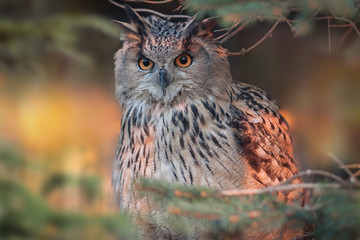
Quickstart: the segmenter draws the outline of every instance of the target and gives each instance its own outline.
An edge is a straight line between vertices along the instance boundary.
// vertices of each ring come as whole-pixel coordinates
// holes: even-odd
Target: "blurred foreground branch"
[[[115,214],[108,215],[100,214],[95,215],[78,211],[78,212],[63,211],[52,207],[40,196],[34,193],[28,188],[23,181],[23,174],[29,169],[29,163],[22,158],[19,154],[14,153],[11,149],[0,146],[0,188],[1,192],[0,197],[0,238],[4,240],[17,239],[31,239],[35,240],[42,239],[130,239],[128,240],[136,239],[136,231],[129,217],[125,215]]]
[[[25,71],[39,73],[47,72],[55,62],[64,62],[64,60],[83,66],[89,66],[92,62],[92,55],[95,50],[102,47],[101,42],[97,42],[96,46],[86,48],[86,34],[94,34],[98,32],[111,39],[117,39],[119,36],[119,29],[110,21],[101,17],[89,14],[74,15],[58,13],[48,14],[45,9],[48,4],[46,1],[38,1],[32,4],[34,9],[30,8],[26,18],[15,13],[10,15],[10,17],[0,18],[0,72],[12,73]],[[15,9],[25,7],[20,2],[11,2]],[[2,9],[0,4],[0,14],[6,10]]]
[[[341,180],[339,177],[325,171],[307,170],[296,176],[319,176],[337,181],[338,183],[319,181],[300,184],[292,184],[288,182],[266,188],[253,190],[214,191],[203,187],[191,187],[142,178],[138,183],[137,188],[140,193],[150,197],[155,205],[162,209],[163,214],[160,218],[152,219],[157,225],[175,229],[187,236],[191,236],[200,229],[207,236],[220,239],[226,239],[235,236],[240,236],[243,231],[251,226],[257,226],[265,234],[286,224],[290,224],[291,229],[306,229],[303,239],[357,239],[360,235],[360,231],[358,227],[360,223],[360,211],[357,207],[360,203],[360,186],[357,178],[355,182]],[[307,189],[298,199],[293,201],[289,204],[277,198],[279,192],[284,193],[294,189]]]
[[[237,34],[248,26],[251,26],[258,22],[275,22],[271,28],[260,40],[249,47],[237,52],[228,52],[228,56],[237,55],[242,55],[253,50],[257,47],[264,41],[269,38],[281,22],[285,22],[289,26],[295,37],[308,35],[315,27],[316,21],[323,20],[327,20],[328,34],[328,48],[330,53],[332,48],[332,43],[331,28],[345,28],[346,32],[342,36],[339,41],[340,44],[349,36],[351,32],[355,32],[359,39],[352,44],[358,47],[360,40],[360,32],[358,27],[359,23],[359,2],[355,0],[336,1],[332,0],[313,0],[291,1],[292,0],[278,1],[274,0],[266,1],[249,0],[245,1],[230,0],[226,1],[216,0],[206,0],[168,1],[151,1],[143,0],[142,3],[159,4],[165,4],[171,2],[178,2],[179,7],[174,10],[187,10],[193,14],[197,13],[199,17],[211,16],[220,19],[220,24],[226,27],[233,25],[237,27],[232,27],[224,34],[218,37],[217,40],[222,43],[226,41],[231,37]],[[116,5],[123,7],[123,5],[110,0]],[[141,12],[145,9],[137,9]],[[135,2],[131,0],[127,2]],[[353,48],[353,45],[348,48]]]

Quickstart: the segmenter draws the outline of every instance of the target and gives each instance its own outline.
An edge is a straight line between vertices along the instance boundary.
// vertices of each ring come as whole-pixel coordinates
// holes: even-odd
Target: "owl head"
[[[221,95],[232,81],[225,49],[223,49],[213,36],[214,22],[209,19],[198,21],[193,17],[184,21],[176,22],[163,19],[157,16],[142,17],[130,7],[125,7],[131,23],[122,23],[126,30],[122,37],[123,46],[115,55],[116,94],[121,104],[125,105],[131,104],[135,101],[168,105],[180,103],[188,100],[201,99],[205,97]]]

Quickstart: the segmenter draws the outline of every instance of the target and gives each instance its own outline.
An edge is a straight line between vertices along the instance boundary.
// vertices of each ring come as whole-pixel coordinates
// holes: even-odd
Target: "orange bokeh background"
[[[108,92],[102,87],[98,85],[89,86],[79,89],[67,84],[47,84],[23,87],[16,89],[16,93],[5,91],[6,79],[2,78],[2,85],[0,99],[0,135],[2,141],[13,146],[33,164],[41,166],[40,170],[24,170],[23,181],[35,191],[40,192],[41,183],[47,178],[54,174],[63,173],[76,176],[87,175],[95,175],[101,179],[101,191],[99,195],[104,197],[92,203],[92,207],[86,206],[80,199],[80,193],[76,193],[77,189],[69,190],[64,189],[49,196],[49,200],[58,207],[76,210],[82,206],[89,211],[102,212],[116,209],[111,187],[111,167],[120,127],[120,109],[114,97],[112,92]]]
[[[60,173],[72,176],[94,176],[99,182],[97,197],[90,200],[81,192],[81,184],[65,185],[50,192],[45,197],[52,206],[62,209],[79,210],[92,213],[108,213],[117,211],[111,185],[111,169],[120,127],[121,110],[114,96],[113,55],[121,45],[118,39],[121,29],[116,27],[116,38],[107,38],[96,31],[85,32],[79,39],[80,43],[74,47],[88,53],[93,64],[88,66],[78,65],[74,59],[55,56],[36,56],[46,59],[38,62],[38,67],[46,73],[41,74],[13,69],[12,64],[24,62],[22,54],[4,69],[0,63],[0,146],[11,149],[24,157],[28,164],[21,169],[21,181],[36,193],[43,195],[43,183]],[[319,23],[314,32],[305,37],[295,37],[284,22],[273,33],[273,38],[268,39],[255,49],[243,56],[230,57],[231,68],[234,79],[255,85],[270,93],[283,108],[282,112],[291,125],[295,149],[295,157],[303,168],[319,168],[337,171],[337,166],[326,153],[330,151],[347,163],[359,162],[360,149],[358,145],[360,141],[360,70],[359,53],[348,54],[346,45],[337,44],[337,40],[343,35],[342,29],[332,31],[333,46],[332,53],[328,52],[328,38],[326,25]],[[59,1],[55,5],[45,4],[40,14],[26,15],[22,6],[18,5],[14,13],[8,13],[10,19],[29,19],[57,14],[97,14],[110,23],[109,19],[126,20],[124,11],[105,1],[88,2],[84,5],[69,0]],[[233,51],[253,45],[268,31],[270,25],[260,23],[247,28],[223,45]],[[156,6],[160,11],[170,13],[173,8]],[[359,40],[353,33],[348,38],[348,42]],[[28,37],[36,42],[35,33]],[[59,34],[61,39],[68,37]],[[20,39],[15,36],[14,43]]]

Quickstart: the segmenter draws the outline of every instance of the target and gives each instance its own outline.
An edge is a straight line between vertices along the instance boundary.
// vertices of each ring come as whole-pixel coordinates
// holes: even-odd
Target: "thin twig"
[[[137,8],[133,10],[137,12],[143,12],[150,13],[156,15],[157,15],[166,19],[177,18],[191,18],[191,16],[183,15],[170,15],[164,14],[150,9],[138,8]],[[122,4],[120,4],[112,0],[107,0],[114,5],[124,9],[126,7]]]
[[[229,216],[226,215],[228,214],[210,213],[205,213],[193,211],[187,211],[179,207],[169,206],[167,209],[168,212],[172,214],[177,215],[196,218],[196,219],[217,220],[224,219],[224,217],[228,217],[229,221],[233,223],[236,223],[243,220],[244,216],[246,218],[254,219],[263,216],[263,214],[269,214],[265,211],[254,210],[245,212],[241,212],[241,217],[237,214],[233,214]],[[318,204],[311,207],[304,208],[301,210],[308,212],[313,212],[319,209],[323,206],[322,204]],[[294,213],[290,211],[284,214],[285,215],[290,215]]]
[[[322,170],[315,170],[307,169],[307,170],[300,172],[292,176],[286,180],[276,185],[277,186],[284,185],[291,182],[296,179],[303,176],[309,176],[316,175],[320,176],[327,177],[334,180],[343,185],[345,185],[348,183],[336,175]]]
[[[345,18],[341,18],[337,17],[333,14],[334,15],[333,17],[337,20],[341,20],[349,23],[349,25],[350,25],[348,29],[342,36],[339,41],[339,44],[343,44],[342,43],[352,31],[353,30],[357,31],[356,32],[359,36],[360,38],[360,33],[356,26],[357,22],[360,20],[360,16],[359,16],[353,21],[349,19]]]
[[[230,33],[230,32],[225,36],[224,36],[225,34],[223,35],[224,37],[223,39],[219,41],[219,43],[223,43],[227,41],[229,39],[235,35],[239,32],[243,30],[245,26],[245,24],[241,24],[241,25],[237,27],[234,31]]]
[[[220,40],[220,39],[225,37],[235,28],[240,24],[240,21],[238,21],[234,23],[231,27],[220,29],[214,30],[214,32],[226,31],[225,33],[221,35],[214,39],[216,40]]]
[[[221,197],[222,196],[235,196],[252,195],[256,195],[268,193],[272,193],[282,191],[286,191],[298,189],[312,189],[333,188],[339,188],[342,186],[339,184],[334,183],[328,184],[323,184],[307,183],[303,183],[301,184],[295,184],[276,186],[272,186],[264,188],[258,189],[233,190],[227,190],[220,192]]]
[[[315,17],[312,19],[317,20],[323,20],[330,19],[331,17],[331,19],[335,17],[331,16],[327,15],[329,16]]]
[[[333,16],[330,17],[332,18],[343,21],[350,23],[352,25],[355,23],[351,20],[347,18],[341,17],[334,16],[336,15],[334,13]]]
[[[339,44],[342,44],[343,42],[352,31],[353,29],[353,27],[349,27],[347,30],[342,36],[339,41]]]
[[[252,50],[258,46],[264,41],[271,36],[272,33],[276,28],[281,21],[281,19],[278,19],[268,32],[257,42],[253,45],[247,49],[243,49],[239,52],[228,52],[228,56],[241,55],[243,55]]]
[[[330,152],[327,153],[329,157],[333,159],[336,163],[338,163],[340,168],[344,169],[344,170],[348,175],[350,178],[350,183],[354,183],[358,181],[357,180],[353,173],[351,171],[340,159],[341,158],[339,158],[332,153]]]
[[[178,207],[171,207],[171,206],[167,208],[168,212],[172,214],[185,216],[189,217],[193,217],[199,219],[216,220],[217,220],[221,219],[221,215],[217,214],[213,214],[209,213],[205,214],[204,213],[196,212],[185,211]]]
[[[291,22],[293,20],[291,20],[287,18],[281,14],[280,15],[280,16],[282,19],[284,21],[288,24],[292,32],[293,31],[294,31],[295,28],[294,27]]]
[[[173,12],[179,11],[183,12],[182,11],[186,9],[183,5],[180,5],[174,9]]]
[[[345,28],[346,27],[347,28],[353,26],[350,24],[330,24],[330,27],[337,28]]]
[[[360,38],[360,32],[358,28],[357,28],[355,24],[354,23],[353,27],[355,31],[358,35]]]
[[[162,4],[169,3],[175,0],[168,0],[154,1],[142,0],[144,1],[140,1],[143,3],[156,4]],[[126,1],[134,2],[135,1],[125,0]]]
[[[350,169],[352,168],[356,168],[360,169],[360,164],[346,164],[348,165],[340,166],[340,168],[343,168],[344,166]]]
[[[232,29],[232,27],[227,27],[229,28],[215,29],[214,32],[225,32],[223,31],[229,32],[230,29]],[[219,38],[223,37],[221,36],[217,37]]]
[[[360,32],[356,25],[356,24],[360,17],[358,17],[355,21],[355,22],[349,19],[341,17],[338,17],[334,16],[335,19],[340,20],[347,22],[353,26],[351,27],[355,30],[359,37],[360,37]]]
[[[331,52],[331,31],[330,22],[330,18],[327,18],[328,33],[328,50],[330,54]]]

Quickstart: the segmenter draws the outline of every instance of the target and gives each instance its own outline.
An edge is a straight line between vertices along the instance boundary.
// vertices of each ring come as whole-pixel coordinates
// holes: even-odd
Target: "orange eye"
[[[152,68],[154,64],[150,59],[146,58],[142,57],[144,58],[140,58],[138,62],[140,69],[144,70],[148,70]]]
[[[175,60],[175,65],[179,67],[185,68],[190,66],[192,62],[192,57],[190,55],[186,54],[182,54],[178,56]]]

